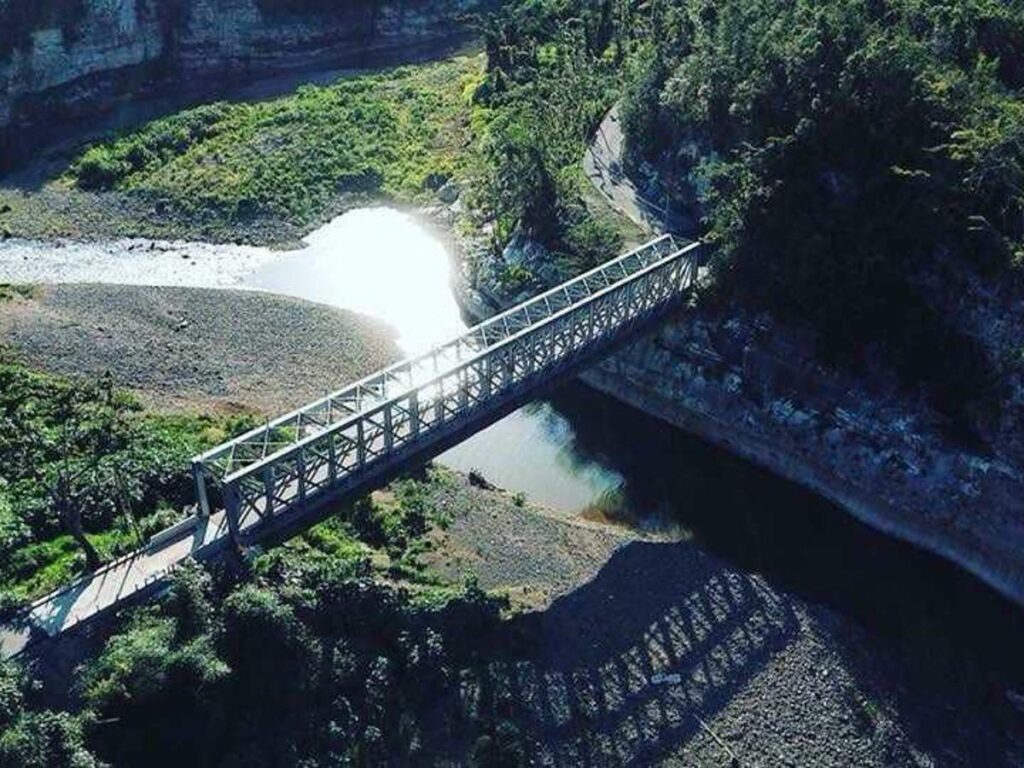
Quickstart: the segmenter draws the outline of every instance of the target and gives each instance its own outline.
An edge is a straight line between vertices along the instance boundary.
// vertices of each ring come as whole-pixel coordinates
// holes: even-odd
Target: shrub
[[[87,150],[75,166],[78,183],[81,188],[89,190],[105,190],[113,188],[131,170],[131,165],[125,160],[117,156],[110,147],[102,146],[95,146]]]

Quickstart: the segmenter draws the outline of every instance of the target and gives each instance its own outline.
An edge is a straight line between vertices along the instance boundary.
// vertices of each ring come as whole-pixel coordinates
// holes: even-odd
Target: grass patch
[[[0,571],[0,589],[17,598],[29,600],[50,592],[71,581],[83,571],[85,563],[81,550],[70,535],[62,534],[49,540],[30,544],[15,550]],[[139,546],[140,542],[133,533],[123,527],[118,527],[96,534],[90,534],[90,540],[105,560],[115,558]]]
[[[32,285],[20,284],[0,283],[0,303],[17,300],[29,300],[35,298],[38,294],[39,290],[37,286]]]

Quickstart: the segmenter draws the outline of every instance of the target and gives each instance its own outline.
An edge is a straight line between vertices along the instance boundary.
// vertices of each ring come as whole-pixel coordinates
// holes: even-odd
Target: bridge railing
[[[627,331],[630,327],[667,307],[694,278],[696,244],[678,251],[666,236],[491,319],[428,354],[414,358],[355,385],[355,392],[363,398],[352,403],[346,417],[330,420],[321,409],[331,409],[329,397],[318,403],[319,411],[305,410],[269,427],[292,432],[282,441],[267,435],[265,453],[223,477],[224,499],[233,533],[280,514],[328,490],[343,491],[390,465],[445,438],[473,419],[498,408]]]
[[[208,512],[205,479],[220,480],[283,449],[386,400],[392,395],[453,366],[484,349],[584,298],[633,274],[675,250],[673,239],[666,235],[637,248],[509,310],[495,316],[425,353],[399,362],[331,394],[262,425],[195,458],[193,464],[201,508]]]

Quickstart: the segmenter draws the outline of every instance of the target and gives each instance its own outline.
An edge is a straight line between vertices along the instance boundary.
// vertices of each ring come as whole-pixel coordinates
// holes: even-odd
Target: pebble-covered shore
[[[135,391],[144,403],[163,409],[221,409],[252,410],[267,415],[282,413],[338,388],[340,382],[355,380],[394,360],[398,353],[389,327],[357,314],[268,293],[195,288],[92,284],[40,286],[33,297],[0,302],[0,339],[30,366],[61,374],[97,377],[109,372],[118,385]]]

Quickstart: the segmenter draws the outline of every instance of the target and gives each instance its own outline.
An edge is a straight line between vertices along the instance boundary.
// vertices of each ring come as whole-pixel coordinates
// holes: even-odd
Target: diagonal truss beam
[[[194,458],[193,471],[201,510],[209,514],[208,481],[220,485],[234,535],[250,521],[257,523],[307,503],[312,496],[358,482],[360,474],[406,456],[524,393],[671,305],[694,281],[699,243],[678,250],[670,236],[663,236],[493,317],[428,352],[400,362]]]

